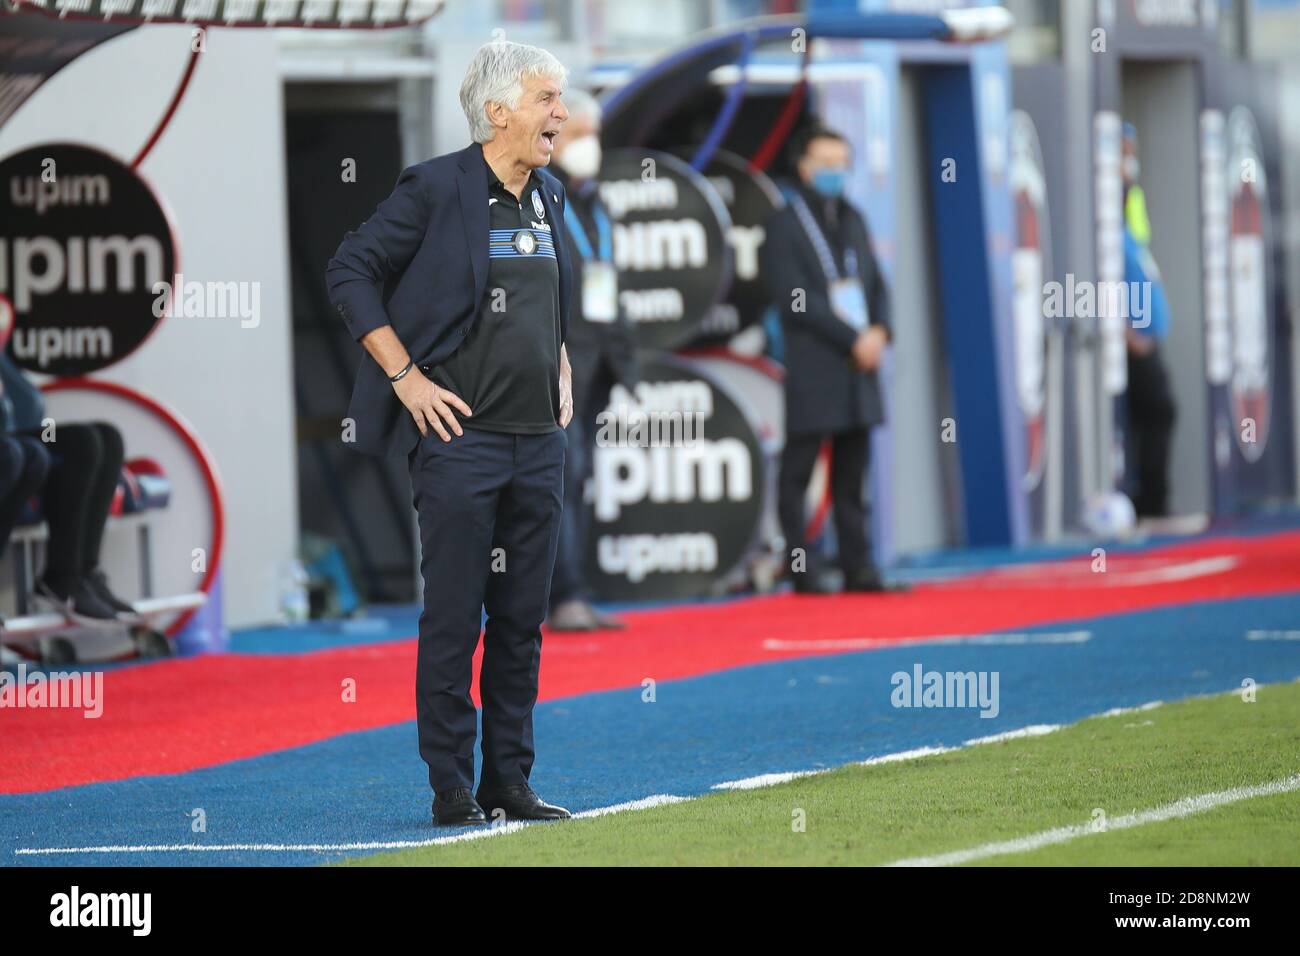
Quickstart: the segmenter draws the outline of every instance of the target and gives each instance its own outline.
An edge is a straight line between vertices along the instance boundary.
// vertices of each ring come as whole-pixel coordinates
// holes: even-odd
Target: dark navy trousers
[[[420,618],[416,683],[419,748],[434,792],[473,786],[477,715],[471,695],[472,661],[482,629],[484,648],[479,681],[483,725],[481,789],[527,783],[534,759],[533,710],[537,698],[542,624],[545,619],[561,521],[566,434],[562,429],[543,435],[502,434],[465,427],[463,435],[445,443],[434,432],[421,439],[408,460],[421,541],[424,608]]]

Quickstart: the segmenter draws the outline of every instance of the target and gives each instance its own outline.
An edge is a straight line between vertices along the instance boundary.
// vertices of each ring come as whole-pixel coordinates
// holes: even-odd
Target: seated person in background
[[[5,430],[7,437],[21,452],[10,449],[8,455],[22,454],[23,475],[30,479],[41,466],[35,464],[36,452],[46,455],[48,470],[42,495],[44,516],[49,528],[45,571],[35,585],[34,598],[48,609],[75,619],[97,621],[130,620],[136,615],[133,607],[113,594],[99,565],[99,554],[104,530],[123,465],[124,449],[121,433],[109,423],[51,423],[47,441],[43,441],[44,398],[0,350],[0,382],[13,419]],[[11,523],[0,526],[6,538],[28,495],[23,493],[10,517],[11,500],[6,496],[0,518]]]
[[[11,535],[27,501],[44,487],[50,467],[50,457],[40,441],[30,436],[13,434],[13,409],[7,395],[0,388],[0,558],[4,555]]]

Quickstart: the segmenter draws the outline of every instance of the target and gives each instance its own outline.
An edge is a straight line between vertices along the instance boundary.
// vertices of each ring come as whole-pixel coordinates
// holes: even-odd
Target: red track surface
[[[744,665],[831,652],[820,642],[858,638],[890,640],[1000,631],[1198,601],[1300,591],[1300,531],[1265,536],[1214,538],[1132,554],[1110,556],[1105,574],[1094,573],[1087,558],[1011,567],[920,587],[907,594],[824,597],[774,596],[727,603],[629,613],[625,632],[545,638],[540,693],[542,700],[638,685],[644,679],[679,679]],[[0,709],[0,793],[30,792],[145,775],[182,772],[315,742],[331,736],[414,719],[414,640],[287,655],[216,655],[167,661],[106,672],[103,717],[91,720],[70,709]],[[347,679],[356,680],[356,703],[344,703],[342,690]]]

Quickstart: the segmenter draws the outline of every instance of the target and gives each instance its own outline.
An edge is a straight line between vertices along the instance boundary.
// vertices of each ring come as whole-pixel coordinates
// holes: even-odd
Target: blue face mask
[[[847,180],[847,171],[839,169],[827,168],[821,168],[813,172],[811,185],[818,193],[828,198],[837,198],[843,195]]]

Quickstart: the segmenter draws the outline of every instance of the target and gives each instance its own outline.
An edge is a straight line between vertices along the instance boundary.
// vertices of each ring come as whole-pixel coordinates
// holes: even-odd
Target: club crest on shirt
[[[521,255],[531,255],[536,251],[537,245],[537,240],[533,232],[527,229],[520,229],[515,235],[512,242],[514,248],[517,253]]]
[[[531,193],[531,198],[534,210],[538,219],[545,219],[545,207],[538,192],[535,188]]]

